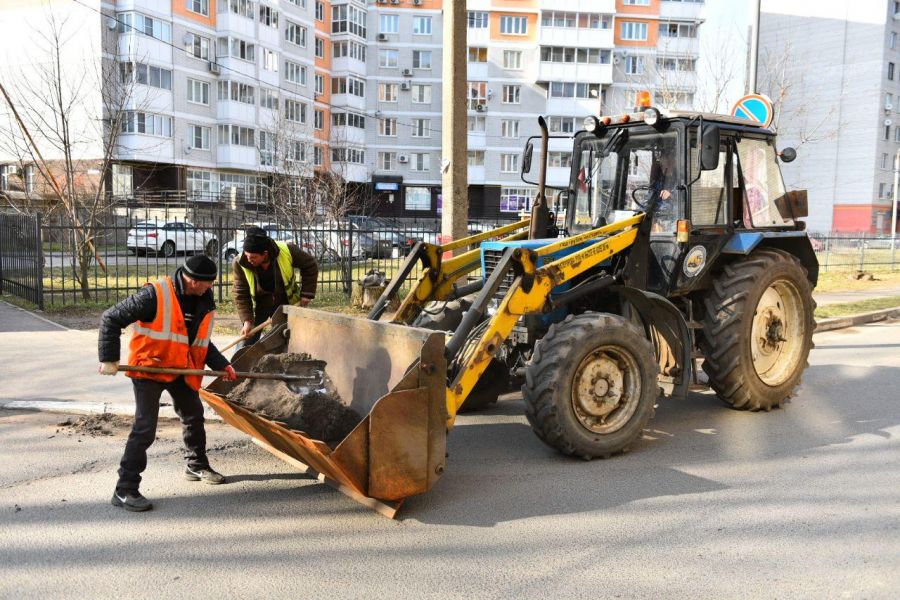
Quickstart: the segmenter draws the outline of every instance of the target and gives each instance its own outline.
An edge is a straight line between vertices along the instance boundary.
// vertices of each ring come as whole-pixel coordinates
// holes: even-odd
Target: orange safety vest
[[[149,366],[175,368],[203,369],[213,326],[214,311],[209,312],[200,324],[194,342],[190,343],[184,319],[171,278],[167,276],[152,284],[155,290],[157,303],[156,315],[152,322],[137,321],[133,327],[133,333],[130,343],[129,364],[137,366]],[[179,375],[129,372],[125,375],[134,378],[145,378],[163,382],[173,382]],[[201,376],[189,375],[183,376],[187,385],[195,390],[199,390],[202,380]]]

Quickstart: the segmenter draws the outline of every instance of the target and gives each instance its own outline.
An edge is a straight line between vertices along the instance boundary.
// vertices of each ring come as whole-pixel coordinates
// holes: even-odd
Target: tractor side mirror
[[[701,133],[700,170],[714,170],[718,167],[720,152],[720,133],[718,125],[714,124],[705,124]]]
[[[528,142],[525,149],[523,158],[522,167],[522,176],[530,172],[533,158],[534,147],[532,142]]]
[[[785,163],[789,163],[795,160],[797,156],[797,153],[795,149],[791,147],[787,147],[782,150],[778,155],[781,161]]]

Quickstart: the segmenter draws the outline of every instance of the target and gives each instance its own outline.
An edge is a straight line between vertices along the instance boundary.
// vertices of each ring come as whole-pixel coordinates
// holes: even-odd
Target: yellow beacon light
[[[636,106],[638,109],[650,107],[651,105],[651,96],[649,90],[638,91],[636,97]]]

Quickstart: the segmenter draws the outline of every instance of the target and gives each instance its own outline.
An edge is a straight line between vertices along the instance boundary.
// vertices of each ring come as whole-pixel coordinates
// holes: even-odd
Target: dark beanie
[[[183,269],[185,274],[192,279],[200,281],[212,281],[216,279],[217,275],[217,267],[214,261],[205,255],[195,255],[186,259]]]
[[[245,232],[245,237],[243,247],[244,251],[256,254],[260,254],[270,249],[270,241],[266,231],[259,227],[250,227]]]

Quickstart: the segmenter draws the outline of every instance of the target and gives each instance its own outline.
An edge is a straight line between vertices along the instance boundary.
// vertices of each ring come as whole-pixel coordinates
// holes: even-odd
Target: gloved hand
[[[223,369],[227,374],[221,377],[225,381],[233,381],[237,380],[237,375],[235,370],[233,366],[229,364]]]
[[[299,300],[298,304],[299,306],[304,307],[308,306],[311,302],[310,298],[303,297]]]
[[[110,362],[103,362],[99,364],[98,372],[103,375],[114,376],[116,375],[118,371],[119,361],[112,361]]]

